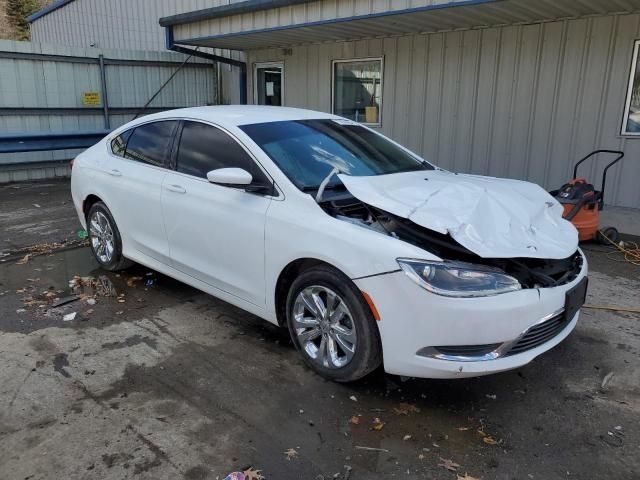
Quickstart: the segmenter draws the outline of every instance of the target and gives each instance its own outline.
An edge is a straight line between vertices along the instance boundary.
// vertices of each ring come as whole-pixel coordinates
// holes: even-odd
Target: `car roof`
[[[213,122],[225,126],[237,126],[250,124],[292,120],[341,118],[327,113],[303,109],[284,107],[249,105],[222,105],[220,106],[209,106],[185,108],[166,111],[138,118],[142,122],[165,118],[189,118]]]

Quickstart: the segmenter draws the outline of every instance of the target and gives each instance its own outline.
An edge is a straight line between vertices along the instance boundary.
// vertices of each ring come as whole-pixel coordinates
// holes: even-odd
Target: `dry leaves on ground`
[[[441,462],[437,466],[442,467],[450,471],[455,472],[461,466],[450,459],[445,459],[441,457],[439,458]]]
[[[408,415],[411,413],[419,413],[420,409],[414,405],[407,403],[400,403],[398,407],[393,409],[393,410],[396,415]]]
[[[376,431],[379,431],[383,429],[385,425],[385,422],[382,422],[378,417],[374,418],[373,423],[372,429]]]
[[[298,456],[298,452],[293,448],[289,448],[289,449],[284,452],[284,453],[289,461],[296,458]]]
[[[465,475],[463,476],[457,474],[457,480],[480,480],[480,478],[476,477],[474,477],[465,472]]]
[[[246,470],[243,471],[243,472],[245,476],[245,480],[264,480],[265,477],[261,474],[261,470],[254,470],[252,466]]]

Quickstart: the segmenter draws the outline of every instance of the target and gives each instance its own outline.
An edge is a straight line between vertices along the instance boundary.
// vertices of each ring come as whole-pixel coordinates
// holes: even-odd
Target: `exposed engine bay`
[[[328,198],[319,203],[322,209],[335,218],[394,237],[423,249],[445,260],[459,261],[498,268],[517,279],[524,288],[539,288],[559,286],[570,282],[579,275],[584,260],[578,250],[568,258],[558,260],[554,259],[524,258],[484,258],[472,252],[457,242],[449,234],[442,234],[421,226],[411,221],[367,204],[350,195],[348,191]]]

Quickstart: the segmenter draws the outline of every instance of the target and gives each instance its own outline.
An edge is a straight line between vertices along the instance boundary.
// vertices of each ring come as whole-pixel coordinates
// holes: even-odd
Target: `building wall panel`
[[[557,187],[569,179],[576,160],[597,148],[623,149],[627,156],[621,165],[611,170],[607,194],[608,204],[640,208],[640,160],[640,139],[619,136],[634,39],[640,37],[640,15],[628,14],[483,29],[321,44],[293,47],[291,56],[281,49],[249,51],[249,64],[259,61],[285,61],[285,104],[331,111],[331,64],[336,59],[384,56],[384,83],[381,131],[413,149],[438,165],[456,171],[532,180],[548,188]],[[604,158],[583,172],[598,183],[605,162]]]

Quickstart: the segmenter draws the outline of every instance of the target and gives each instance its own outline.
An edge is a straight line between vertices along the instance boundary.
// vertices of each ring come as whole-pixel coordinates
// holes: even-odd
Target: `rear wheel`
[[[133,262],[125,258],[122,254],[122,243],[119,231],[115,222],[109,210],[103,202],[96,202],[91,207],[87,215],[87,227],[89,235],[90,247],[95,258],[104,269],[112,271],[122,270],[131,266]]]
[[[353,381],[363,377],[378,367],[382,361],[382,352],[378,329],[372,314],[361,293],[352,281],[339,271],[327,266],[320,266],[305,271],[292,283],[287,300],[287,323],[293,342],[302,355],[306,363],[319,374],[330,379],[343,382]]]

